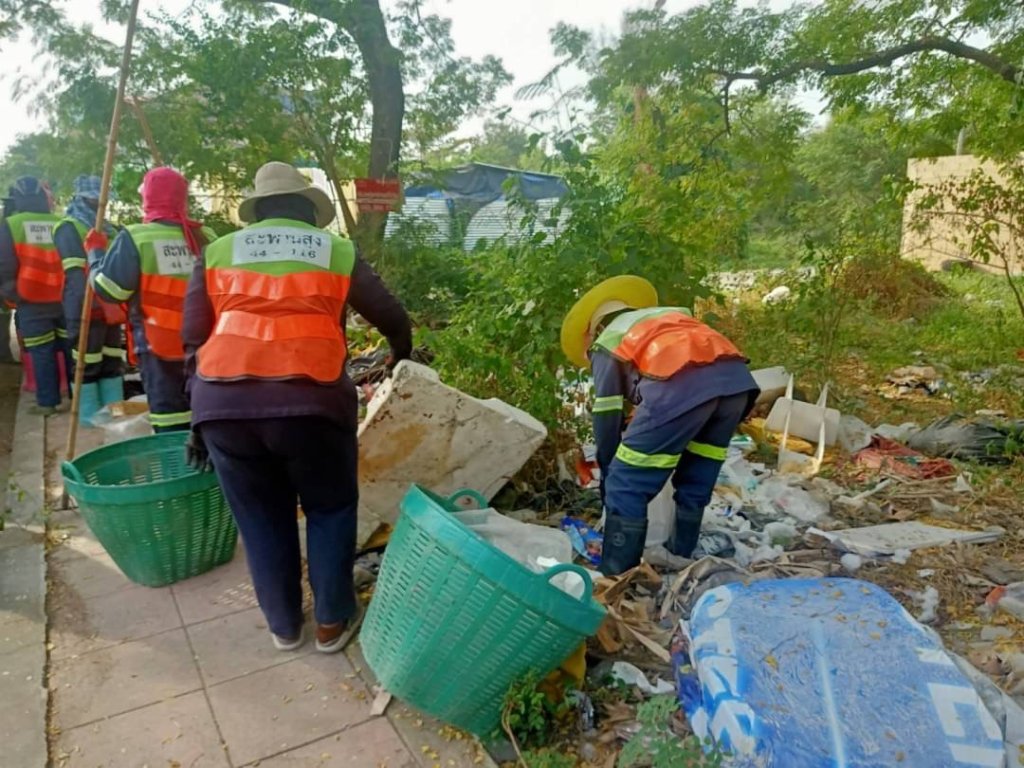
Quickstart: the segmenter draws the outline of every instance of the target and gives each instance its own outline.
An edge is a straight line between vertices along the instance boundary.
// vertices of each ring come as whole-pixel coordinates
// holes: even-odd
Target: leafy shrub
[[[659,696],[646,701],[637,708],[637,717],[640,728],[634,737],[626,744],[619,757],[618,768],[632,768],[636,766],[649,765],[653,768],[718,768],[723,765],[724,755],[715,748],[705,752],[699,740],[695,736],[685,737],[677,735],[670,726],[671,720],[679,709],[679,705],[674,696]]]

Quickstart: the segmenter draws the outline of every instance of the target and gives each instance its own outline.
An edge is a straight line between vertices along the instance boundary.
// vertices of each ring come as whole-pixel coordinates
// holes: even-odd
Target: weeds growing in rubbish
[[[640,728],[634,737],[623,748],[618,761],[618,768],[631,768],[648,765],[652,768],[720,768],[726,756],[715,748],[711,748],[706,752],[700,741],[695,736],[681,737],[672,730],[670,723],[680,706],[674,695],[655,697],[641,704],[637,710],[637,718]]]
[[[514,746],[521,763],[526,764],[522,748],[538,748],[550,743],[559,722],[563,719],[572,706],[567,696],[563,695],[560,700],[553,700],[545,693],[538,688],[539,680],[535,672],[531,671],[511,685],[505,696],[502,713],[502,728]],[[550,762],[545,764],[548,768],[554,768],[555,764]]]
[[[574,768],[577,764],[576,758],[572,755],[556,752],[549,749],[535,750],[528,751],[522,754],[522,761],[527,768]]]

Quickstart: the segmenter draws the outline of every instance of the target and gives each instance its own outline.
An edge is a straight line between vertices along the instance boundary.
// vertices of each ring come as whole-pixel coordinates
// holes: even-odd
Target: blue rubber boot
[[[99,396],[101,404],[105,406],[116,402],[120,402],[124,400],[124,393],[123,376],[101,378],[98,383],[99,389]]]
[[[87,427],[93,427],[92,420],[96,413],[101,407],[100,394],[100,386],[98,382],[82,383],[79,393],[79,412],[78,417],[80,425]]]

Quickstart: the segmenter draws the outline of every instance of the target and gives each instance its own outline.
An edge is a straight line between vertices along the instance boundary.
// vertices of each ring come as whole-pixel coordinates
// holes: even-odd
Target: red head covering
[[[188,218],[188,181],[181,174],[169,167],[159,167],[148,171],[143,180],[142,195],[144,222],[148,223],[156,220],[176,222],[181,225],[186,242],[191,251],[197,256],[201,254],[201,246],[199,233],[202,223]]]

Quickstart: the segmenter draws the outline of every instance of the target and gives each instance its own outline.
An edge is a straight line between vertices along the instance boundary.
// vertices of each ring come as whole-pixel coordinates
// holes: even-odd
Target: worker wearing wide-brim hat
[[[626,275],[606,280],[582,296],[565,317],[561,331],[561,347],[571,362],[581,368],[592,367],[595,398],[592,413],[606,518],[601,572],[619,574],[641,563],[647,532],[647,506],[671,477],[676,508],[674,533],[666,545],[674,555],[691,557],[698,540],[701,522],[734,431],[752,407],[759,391],[744,357],[732,342],[679,307],[659,307],[656,288],[644,278]],[[632,418],[623,432],[627,403],[635,407]]]
[[[190,464],[200,465],[210,458],[241,533],[256,594],[276,647],[287,652],[303,645],[302,563],[296,509],[299,500],[306,520],[308,572],[313,594],[316,646],[323,653],[340,652],[358,629],[362,613],[353,587],[357,528],[357,399],[354,385],[346,374],[345,312],[349,306],[384,333],[396,362],[412,352],[411,325],[406,312],[349,240],[323,230],[335,218],[335,206],[324,191],[310,184],[294,166],[274,161],[258,169],[254,191],[238,208],[246,228],[212,242],[195,268],[186,296],[183,338],[187,350],[193,433],[190,440]]]

